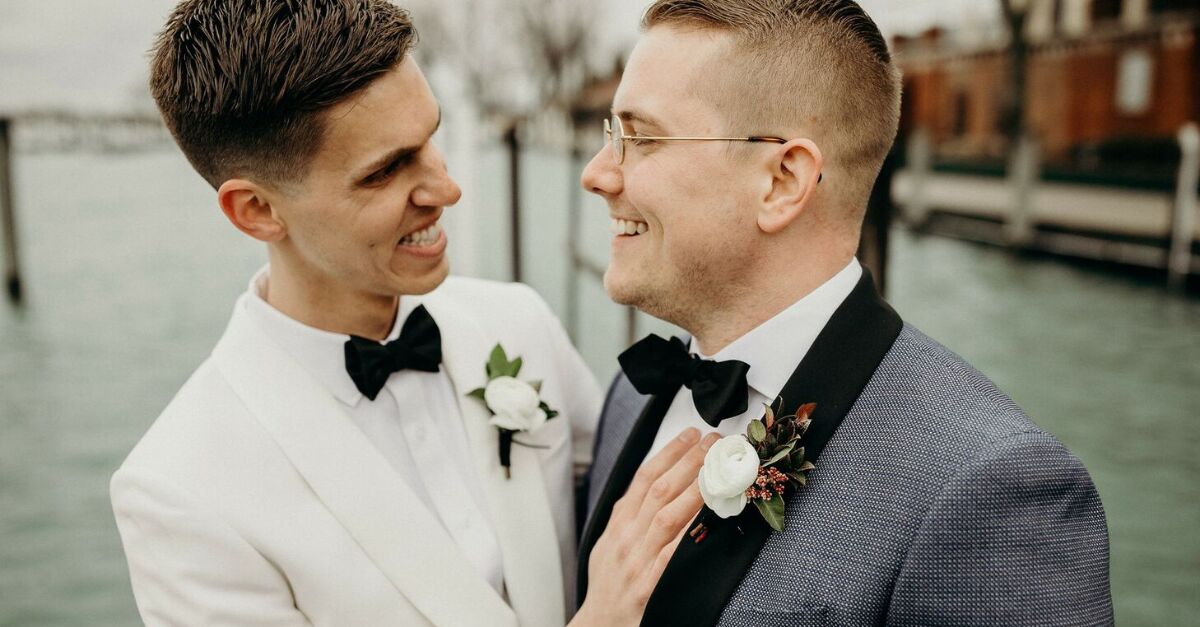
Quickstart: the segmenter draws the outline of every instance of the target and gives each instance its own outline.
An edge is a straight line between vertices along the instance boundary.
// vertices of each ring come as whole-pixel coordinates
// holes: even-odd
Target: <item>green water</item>
[[[207,188],[172,151],[124,156],[17,155],[19,225],[29,300],[21,311],[0,303],[0,625],[135,625],[137,618],[107,494],[108,476],[218,337],[234,300],[264,255],[224,223]],[[1092,471],[1108,513],[1112,542],[1112,578],[1119,625],[1185,625],[1200,615],[1200,466],[1196,452],[1200,443],[1200,300],[1169,296],[1153,285],[1051,262],[1017,259],[999,250],[896,232],[890,277],[892,301],[904,317],[969,359],[1015,398],[1037,421],[1068,444]],[[566,164],[542,155],[528,158],[526,244],[529,279],[560,312],[566,301],[562,235],[572,175]],[[622,312],[607,302],[598,286],[584,281],[582,350],[601,378],[609,377],[620,342]],[[479,237],[483,275],[506,274],[502,207],[478,201],[472,226],[491,237]],[[590,199],[586,204],[586,249],[602,260],[607,236],[604,210]],[[502,155],[484,154],[482,195],[504,202]]]

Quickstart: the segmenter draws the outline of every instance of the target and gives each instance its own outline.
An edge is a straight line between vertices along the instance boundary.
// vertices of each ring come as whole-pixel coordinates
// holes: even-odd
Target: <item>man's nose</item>
[[[426,180],[421,183],[413,193],[413,203],[419,206],[443,207],[453,205],[458,202],[462,194],[461,189],[449,174],[443,157],[436,147],[429,145],[429,174]]]
[[[606,143],[593,157],[584,169],[581,176],[581,184],[584,189],[592,193],[606,197],[612,197],[621,193],[623,185],[623,176],[620,168],[616,163],[612,153],[612,146]]]

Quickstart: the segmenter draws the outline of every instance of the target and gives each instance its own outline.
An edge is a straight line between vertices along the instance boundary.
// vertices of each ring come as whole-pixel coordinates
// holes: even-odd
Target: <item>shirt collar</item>
[[[247,313],[267,336],[291,355],[297,362],[342,403],[352,408],[364,397],[346,372],[344,346],[350,336],[346,334],[335,333],[311,327],[288,316],[269,304],[265,298],[269,281],[269,267],[264,267],[251,279],[245,304]],[[400,299],[400,306],[395,322],[385,341],[394,340],[399,336],[403,321],[419,303],[419,297],[406,296]]]
[[[862,275],[862,268],[856,259],[852,259],[847,266],[820,286],[793,304],[739,338],[711,357],[700,354],[700,357],[720,361],[735,359],[751,365],[747,375],[747,384],[773,402],[836,310],[852,291]]]

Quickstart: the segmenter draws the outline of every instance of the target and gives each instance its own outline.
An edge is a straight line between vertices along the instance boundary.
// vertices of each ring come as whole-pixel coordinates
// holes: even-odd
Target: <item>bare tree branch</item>
[[[447,62],[460,71],[470,97],[484,115],[517,118],[545,109],[566,113],[567,103],[586,81],[594,11],[594,5],[586,0],[520,0],[498,7],[496,3],[477,0],[460,0],[455,3],[433,0],[417,0],[410,7],[421,36],[417,60],[424,65]],[[519,95],[526,89],[533,91],[532,101]],[[455,20],[453,13],[461,13],[461,20]]]

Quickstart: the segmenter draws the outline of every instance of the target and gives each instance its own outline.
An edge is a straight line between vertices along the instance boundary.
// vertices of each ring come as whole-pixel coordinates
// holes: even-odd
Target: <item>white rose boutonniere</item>
[[[760,460],[757,452],[747,439],[739,433],[721,439],[712,446],[707,453],[699,477],[699,488],[704,501],[719,517],[726,518],[739,514],[744,508],[748,501],[747,491],[757,478]]]
[[[724,437],[709,449],[699,474],[699,488],[705,504],[718,518],[726,519],[740,515],[748,503],[753,503],[771,528],[778,531],[784,529],[785,497],[788,492],[806,485],[806,473],[815,467],[805,456],[805,450],[801,443],[811,421],[810,416],[817,405],[810,403],[801,406],[793,415],[777,418],[771,407],[766,407],[763,418],[749,422],[746,433]],[[707,532],[703,524],[698,524],[690,534],[696,542],[702,541]]]
[[[530,384],[509,376],[501,376],[490,380],[484,390],[484,399],[487,406],[494,414],[489,423],[500,428],[515,431],[530,431],[539,427],[548,420],[548,412],[542,408],[537,390]]]
[[[559,414],[540,399],[541,381],[526,382],[517,378],[523,362],[519,356],[510,361],[501,345],[497,343],[490,355],[486,366],[487,386],[470,391],[467,395],[480,400],[493,415],[489,422],[499,430],[499,457],[507,478],[511,476],[511,447],[513,443],[538,448],[534,445],[514,440],[515,433],[534,431]]]

